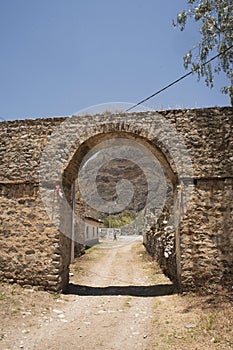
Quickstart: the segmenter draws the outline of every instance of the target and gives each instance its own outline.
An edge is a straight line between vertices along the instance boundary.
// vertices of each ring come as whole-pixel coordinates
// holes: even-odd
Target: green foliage
[[[187,53],[184,58],[184,64],[185,68],[191,67],[198,75],[198,79],[204,76],[206,85],[212,88],[214,81],[214,74],[222,72],[229,78],[229,85],[222,88],[221,92],[229,95],[233,106],[233,0],[187,0],[188,9],[183,11],[179,14],[174,22],[174,26],[178,26],[182,32],[185,28],[186,24],[189,19],[192,19],[200,25],[201,40],[199,44]],[[210,57],[210,52],[223,52],[229,48],[229,50],[223,54],[216,60],[204,66],[202,66]]]
[[[54,293],[53,295],[53,299],[59,299],[61,295],[57,293]]]
[[[126,226],[130,224],[135,218],[135,214],[129,211],[126,211],[118,215],[112,216],[114,215],[106,217],[103,221],[105,227],[118,228]]]

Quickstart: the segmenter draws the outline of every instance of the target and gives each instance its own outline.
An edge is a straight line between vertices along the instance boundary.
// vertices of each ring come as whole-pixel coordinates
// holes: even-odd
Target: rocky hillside
[[[117,203],[119,193],[118,192],[118,186],[121,182],[126,180],[124,194],[123,194],[125,201],[124,211],[135,213],[142,211],[148,203],[148,196],[153,199],[154,205],[153,203],[154,209],[158,203],[159,207],[164,196],[164,186],[169,186],[166,176],[160,168],[154,170],[153,176],[150,175],[150,172],[148,159],[141,160],[140,164],[142,163],[144,167],[140,166],[132,161],[127,159],[115,159],[105,162],[103,158],[105,155],[99,152],[96,156],[87,161],[84,165],[77,181],[77,198],[76,202],[77,210],[83,215],[104,219],[109,213],[108,205],[105,206],[105,210],[94,210],[90,205],[86,205],[85,198],[89,198],[91,203],[92,198],[96,197],[96,191],[103,200]],[[119,215],[122,211],[121,210],[117,211],[117,206],[115,210],[115,215]]]

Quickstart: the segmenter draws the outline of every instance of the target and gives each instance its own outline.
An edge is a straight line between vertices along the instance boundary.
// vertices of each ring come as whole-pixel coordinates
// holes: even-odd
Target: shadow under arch
[[[117,286],[97,287],[93,287],[85,285],[78,285],[70,283],[66,292],[66,294],[72,294],[82,296],[119,296],[119,295],[123,296],[146,297],[153,297],[171,295],[176,293],[176,289],[174,285],[170,284],[162,284],[147,286],[127,285],[129,286]]]

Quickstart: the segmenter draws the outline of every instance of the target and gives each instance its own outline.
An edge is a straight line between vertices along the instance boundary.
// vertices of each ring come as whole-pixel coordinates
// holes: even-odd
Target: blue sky
[[[70,115],[94,105],[111,102],[135,103],[171,82],[186,72],[183,67],[183,55],[199,41],[198,28],[189,24],[183,33],[172,26],[172,20],[186,5],[186,1],[162,0],[39,0],[0,0],[0,42],[1,46],[0,65],[0,117],[6,119],[14,119],[48,117],[62,115]],[[148,107],[156,109],[185,108],[229,105],[229,98],[219,92],[225,77],[218,77],[215,88],[211,90],[205,86],[204,81],[197,82],[197,76],[191,76],[156,97],[147,103]]]

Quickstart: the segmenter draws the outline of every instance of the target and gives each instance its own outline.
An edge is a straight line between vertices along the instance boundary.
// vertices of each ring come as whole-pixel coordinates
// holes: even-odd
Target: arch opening
[[[77,256],[83,253],[85,247],[97,243],[101,239],[106,238],[106,233],[113,240],[116,236],[113,229],[118,228],[124,234],[138,234],[143,236],[143,243],[150,254],[158,260],[164,272],[175,284],[179,286],[179,266],[180,262],[179,241],[179,231],[176,220],[180,220],[176,216],[178,194],[179,190],[179,180],[169,153],[161,150],[155,139],[152,141],[140,135],[130,132],[111,131],[107,133],[99,133],[86,139],[73,153],[63,173],[62,180],[63,189],[67,200],[72,208],[69,225],[66,220],[62,220],[71,231],[70,263]],[[137,146],[145,152],[145,157],[156,159],[156,166],[151,169],[146,169],[150,164],[143,159],[137,165],[137,151],[132,156],[132,144]],[[125,180],[128,186],[132,185],[132,189],[121,198],[128,203],[123,207],[117,208],[119,192],[117,187],[118,183]],[[105,202],[96,205],[92,190]],[[116,147],[122,149],[122,143],[124,148],[128,150],[128,157],[126,152],[115,151]],[[150,198],[149,206],[146,199],[150,192],[155,195]],[[101,238],[102,226],[107,229]],[[150,179],[151,176],[157,178],[157,182]],[[153,231],[156,239],[152,239],[151,231]],[[90,174],[96,166],[97,170]],[[123,191],[128,190],[123,185]],[[166,248],[170,245],[170,251]],[[94,228],[95,234],[91,233]]]

